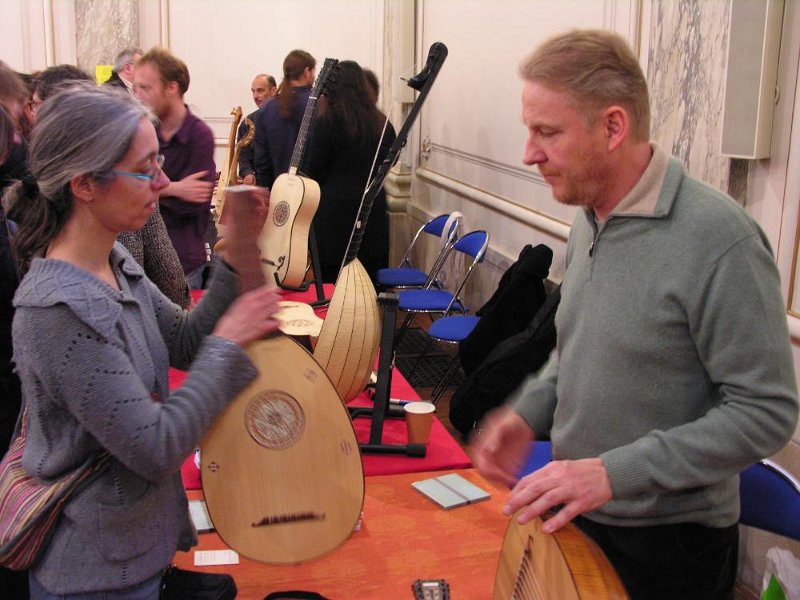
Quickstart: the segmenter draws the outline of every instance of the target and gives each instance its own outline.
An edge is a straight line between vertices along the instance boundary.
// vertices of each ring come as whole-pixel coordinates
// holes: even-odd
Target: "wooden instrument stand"
[[[373,400],[373,407],[347,407],[353,419],[364,416],[372,417],[369,442],[358,444],[362,452],[404,454],[410,457],[426,457],[426,444],[386,444],[382,442],[383,425],[386,418],[406,418],[402,406],[391,406],[390,401],[390,393],[393,363],[393,339],[399,301],[399,296],[395,293],[381,293],[378,297],[378,303],[383,309],[383,315],[377,378]]]

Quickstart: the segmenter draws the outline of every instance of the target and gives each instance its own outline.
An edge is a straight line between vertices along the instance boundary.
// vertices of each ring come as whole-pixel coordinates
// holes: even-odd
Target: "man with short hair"
[[[257,74],[251,85],[251,93],[257,109],[243,119],[237,131],[237,145],[247,132],[249,127],[247,122],[248,118],[254,125],[258,109],[277,94],[277,84],[273,76],[266,74]],[[255,172],[253,142],[247,145],[240,150],[238,165],[238,174],[244,184],[254,185],[256,181]]]
[[[503,511],[525,522],[555,509],[542,528],[550,533],[572,520],[604,550],[633,599],[732,599],[738,561],[739,472],[757,460],[777,452],[789,441],[797,423],[797,390],[779,276],[767,238],[751,217],[726,195],[689,176],[679,162],[649,140],[649,103],[647,85],[636,57],[621,37],[605,31],[573,31],[547,41],[523,62],[522,118],[529,132],[523,162],[536,166],[558,202],[580,207],[570,233],[557,317],[558,346],[540,373],[527,379],[502,408],[489,414],[474,436],[476,466],[488,478],[514,486]],[[518,481],[517,475],[532,439],[551,437],[554,461]]]
[[[209,222],[211,199],[215,176],[215,166],[213,158],[214,142],[211,129],[190,111],[184,100],[190,81],[188,68],[184,62],[167,51],[154,47],[140,58],[134,72],[134,95],[151,109],[159,120],[157,131],[160,152],[166,158],[163,168],[171,183],[160,192],[160,210],[173,245],[177,252],[191,290],[202,287],[203,274],[207,259],[205,236]]]
[[[133,94],[134,76],[135,65],[144,52],[139,48],[126,48],[119,52],[114,61],[111,77],[104,84],[120,87]]]

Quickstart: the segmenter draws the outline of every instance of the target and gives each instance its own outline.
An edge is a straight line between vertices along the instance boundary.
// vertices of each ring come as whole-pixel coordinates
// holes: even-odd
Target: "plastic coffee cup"
[[[427,444],[429,440],[433,416],[436,407],[431,403],[427,402],[411,402],[404,405],[405,419],[407,427],[408,441],[409,444]]]

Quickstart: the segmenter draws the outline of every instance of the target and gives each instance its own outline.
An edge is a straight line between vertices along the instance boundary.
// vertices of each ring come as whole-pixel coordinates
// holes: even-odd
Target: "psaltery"
[[[406,142],[411,128],[447,56],[447,47],[440,42],[431,45],[424,70],[407,81],[407,85],[420,92],[399,133],[383,159],[372,172],[364,193],[341,269],[338,276],[327,314],[313,355],[323,367],[334,382],[343,402],[347,403],[362,391],[370,377],[374,365],[380,339],[380,322],[375,289],[366,271],[356,257],[358,253],[373,203],[381,190],[385,179]]]
[[[354,529],[362,509],[364,494],[363,469],[356,436],[348,413],[326,373],[301,345],[281,332],[247,346],[246,352],[258,369],[258,377],[234,399],[205,437],[201,446],[201,470],[203,490],[211,519],[221,538],[232,548],[251,559],[276,564],[303,562],[329,552],[343,543]],[[250,186],[236,186],[228,189],[226,202],[236,223],[253,224],[252,231],[231,237],[226,253],[247,257],[250,266],[243,269],[237,261],[242,291],[264,283],[255,242],[261,226],[246,209],[254,194],[266,191]]]
[[[493,598],[500,600],[627,600],[628,596],[612,565],[596,544],[571,523],[551,534],[542,533],[542,519],[536,518],[521,526],[514,515],[508,525],[498,562]]]

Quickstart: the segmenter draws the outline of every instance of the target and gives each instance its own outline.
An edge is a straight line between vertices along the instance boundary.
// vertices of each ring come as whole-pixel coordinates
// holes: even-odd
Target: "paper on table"
[[[217,550],[195,551],[194,556],[194,565],[197,566],[224,565],[235,564],[239,564],[239,556],[237,552],[228,549],[226,550]]]

